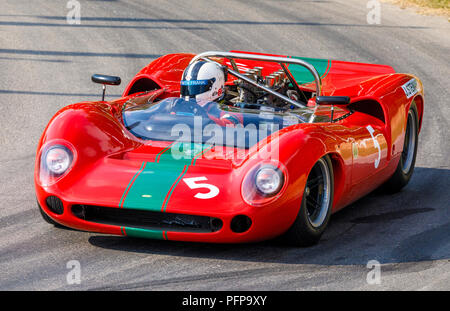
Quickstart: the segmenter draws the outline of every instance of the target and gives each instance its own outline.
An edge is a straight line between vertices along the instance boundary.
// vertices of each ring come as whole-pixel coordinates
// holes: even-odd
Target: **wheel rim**
[[[321,226],[324,222],[327,216],[330,201],[331,183],[330,175],[327,163],[324,159],[320,159],[314,166],[308,178],[305,189],[304,194],[308,219],[311,225],[316,228]]]
[[[411,109],[408,114],[407,126],[405,134],[404,147],[402,153],[402,170],[404,174],[408,174],[411,169],[414,156],[416,140],[415,141],[416,129],[416,124],[414,115]]]

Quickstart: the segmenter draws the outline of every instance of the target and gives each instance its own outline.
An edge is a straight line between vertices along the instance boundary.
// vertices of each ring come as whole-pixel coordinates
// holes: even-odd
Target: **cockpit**
[[[199,66],[194,66],[190,69],[186,69],[181,84],[180,97],[171,97],[138,105],[125,105],[123,112],[123,120],[126,127],[133,135],[145,140],[152,140],[190,142],[228,146],[243,148],[249,148],[268,136],[273,134],[286,127],[301,123],[329,122],[335,117],[348,115],[350,111],[343,107],[333,107],[307,104],[311,98],[317,96],[315,92],[301,89],[285,66],[277,66],[275,71],[269,73],[267,68],[257,66],[240,71],[236,71],[228,67],[223,67],[234,77],[225,84],[224,94],[217,101],[201,100],[199,96],[190,97],[185,95],[190,93],[199,94],[210,90],[216,79],[197,78],[193,80],[186,79],[185,75],[189,78],[193,75],[199,75]],[[316,91],[320,93],[321,82],[316,70],[306,62],[305,67],[313,74],[316,84]],[[227,53],[228,58],[232,59],[237,54]],[[272,58],[275,63],[287,60]],[[237,69],[236,63],[231,62],[232,68]],[[197,59],[207,59],[207,55],[201,56]],[[292,62],[302,62],[297,60],[287,59]],[[203,91],[194,91],[203,87]]]

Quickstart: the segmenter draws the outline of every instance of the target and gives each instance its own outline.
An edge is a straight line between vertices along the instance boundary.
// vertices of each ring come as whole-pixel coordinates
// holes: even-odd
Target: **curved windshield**
[[[199,102],[194,99],[186,100],[182,98],[168,98],[157,102],[138,105],[124,109],[123,118],[126,128],[134,135],[145,140],[189,142],[244,148],[249,148],[263,139],[285,127],[300,123],[308,122],[313,113],[313,109],[307,108],[292,110],[283,112],[267,106],[261,106],[256,109],[248,109],[231,106],[215,102]]]

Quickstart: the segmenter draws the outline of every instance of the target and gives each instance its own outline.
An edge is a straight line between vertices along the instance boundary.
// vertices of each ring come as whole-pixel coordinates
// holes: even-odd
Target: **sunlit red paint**
[[[71,213],[70,207],[75,204],[82,204],[122,208],[126,207],[129,190],[148,167],[162,165],[166,154],[173,142],[152,142],[140,140],[128,132],[121,121],[121,110],[124,103],[133,98],[138,103],[141,97],[147,101],[152,94],[159,98],[179,96],[179,82],[184,69],[194,54],[172,54],[161,57],[142,69],[124,90],[123,98],[110,102],[87,102],[70,105],[60,110],[49,123],[38,144],[35,172],[36,193],[39,204],[53,220],[70,228],[110,234],[138,236],[174,240],[216,242],[243,242],[263,240],[280,235],[290,227],[297,215],[309,171],[317,160],[327,154],[331,156],[335,181],[333,213],[375,189],[388,179],[396,169],[403,146],[407,113],[412,101],[416,103],[421,122],[423,113],[423,87],[415,76],[397,73],[389,66],[329,60],[322,76],[323,82],[323,95],[343,95],[351,97],[351,106],[357,107],[358,103],[364,102],[365,107],[342,120],[334,123],[297,124],[281,130],[277,138],[280,148],[279,161],[288,174],[287,182],[281,196],[263,206],[253,206],[245,202],[241,196],[242,181],[248,171],[258,164],[260,159],[250,156],[258,152],[254,147],[244,152],[247,156],[241,161],[235,162],[223,159],[212,149],[204,150],[188,161],[173,168],[174,182],[167,186],[168,192],[161,194],[164,198],[160,211],[165,212],[216,217],[223,220],[224,225],[218,232],[202,233],[155,231],[94,223],[81,220]],[[55,183],[44,187],[39,180],[39,159],[43,148],[51,141],[67,141],[76,151],[77,157],[70,172]],[[221,194],[208,200],[193,199],[193,191],[180,179],[206,175],[209,183],[218,186]],[[248,215],[252,220],[252,227],[245,233],[233,233],[230,229],[231,218],[238,214]],[[130,94],[134,86],[142,79],[151,79],[160,89],[148,94]],[[64,202],[65,212],[61,215],[53,214],[46,206],[45,199],[50,195],[55,195]],[[418,81],[418,94],[408,99],[401,87],[413,77]],[[239,61],[239,66],[269,66],[268,72],[278,69],[276,64],[267,65],[251,61]],[[381,150],[376,148],[367,126],[372,128]],[[300,84],[304,90],[314,91],[314,83]],[[228,147],[223,152],[239,152]],[[380,154],[379,162],[376,168],[374,164]],[[381,110],[381,117],[376,111],[377,107]]]

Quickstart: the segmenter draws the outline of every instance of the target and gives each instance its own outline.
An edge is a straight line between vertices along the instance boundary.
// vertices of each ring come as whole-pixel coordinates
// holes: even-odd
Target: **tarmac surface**
[[[0,16],[0,269],[0,290],[146,289],[153,290],[450,290],[450,158],[449,129],[450,23],[443,17],[424,16],[386,4],[381,5],[381,24],[367,24],[367,1],[350,0],[322,1],[167,1],[155,0],[81,1],[81,25],[67,24],[66,17],[69,11],[65,1],[2,0]],[[34,162],[37,143],[48,121],[60,108],[71,103],[101,98],[101,87],[89,81],[93,72],[122,76],[122,86],[107,88],[107,99],[117,98],[131,78],[144,66],[160,55],[177,52],[201,52],[210,50],[241,50],[392,65],[399,72],[413,73],[423,81],[425,90],[425,112],[415,171],[409,185],[400,193],[393,195],[373,193],[332,216],[330,224],[319,245],[308,248],[296,248],[280,245],[274,241],[242,245],[217,245],[133,239],[54,228],[43,221],[36,206],[33,180]],[[72,260],[80,261],[81,268],[81,284],[69,285],[66,278],[71,270],[65,265]],[[381,284],[368,284],[369,260],[378,260],[381,264]]]

